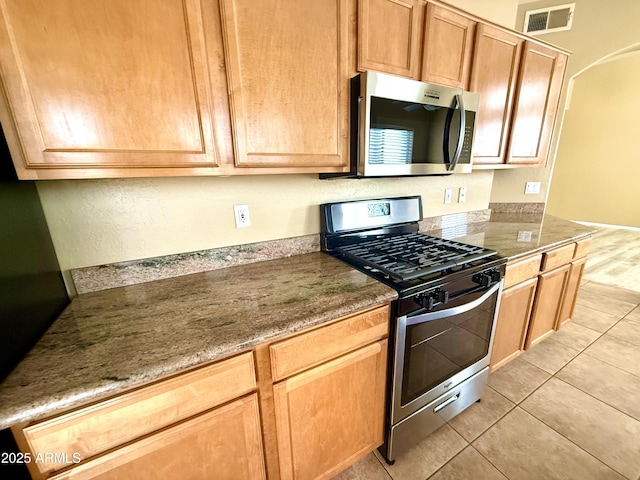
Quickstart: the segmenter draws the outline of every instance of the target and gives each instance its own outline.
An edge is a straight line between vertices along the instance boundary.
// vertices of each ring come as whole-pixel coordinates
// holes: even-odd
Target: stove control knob
[[[475,283],[477,283],[482,287],[488,287],[491,283],[492,279],[490,274],[485,273],[481,273],[473,276],[472,279]]]
[[[497,283],[498,281],[499,283],[502,278],[501,272],[497,270],[493,270],[489,272],[489,274],[491,277],[492,282]]]
[[[419,305],[428,310],[432,310],[435,304],[435,300],[432,294],[419,294],[419,295],[415,297],[415,300]]]
[[[449,300],[449,292],[445,290],[438,290],[432,293],[437,296],[437,301],[443,304],[447,304]]]

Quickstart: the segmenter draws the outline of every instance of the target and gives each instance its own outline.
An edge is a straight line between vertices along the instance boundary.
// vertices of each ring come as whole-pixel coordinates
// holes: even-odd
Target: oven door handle
[[[503,280],[495,284],[486,291],[482,296],[471,302],[467,303],[451,308],[434,312],[425,313],[420,315],[408,317],[404,317],[404,325],[409,326],[432,320],[439,319],[467,312],[477,307],[483,303],[497,291],[502,286]]]

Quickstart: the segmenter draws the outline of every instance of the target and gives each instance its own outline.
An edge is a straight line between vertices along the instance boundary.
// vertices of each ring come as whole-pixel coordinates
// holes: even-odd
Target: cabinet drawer
[[[171,479],[265,479],[265,475],[257,395],[253,394],[200,415],[115,450],[55,476],[50,480],[107,480],[130,479],[140,480]]]
[[[76,454],[83,460],[146,434],[153,432],[245,394],[256,388],[253,354],[250,352],[155,384],[27,427],[17,434],[18,439],[26,442],[32,454],[52,452],[63,454],[44,462],[38,462],[37,467],[41,473],[47,473],[70,464]]]
[[[559,247],[544,253],[543,255],[541,271],[547,271],[566,264],[570,262],[574,257],[576,245],[574,242],[566,245]]]
[[[274,381],[280,380],[292,374],[320,363],[387,336],[389,325],[389,304],[381,307],[349,317],[337,322],[274,344],[270,346],[270,354]]]
[[[587,253],[590,248],[592,242],[592,238],[588,236],[588,238],[576,242],[576,247],[574,255],[574,258],[577,259],[586,256]]]
[[[506,270],[504,287],[505,289],[509,287],[535,277],[539,274],[542,257],[541,253],[507,265]]]

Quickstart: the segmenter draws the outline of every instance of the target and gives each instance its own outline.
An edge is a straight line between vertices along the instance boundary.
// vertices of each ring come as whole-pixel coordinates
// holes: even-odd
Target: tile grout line
[[[569,442],[573,445],[587,454],[600,463],[604,465],[616,473],[622,476],[623,478],[627,479],[630,477],[627,477],[613,467],[602,460],[598,458],[593,454],[581,446],[577,444],[572,440],[566,436],[561,432],[557,431],[554,427],[550,425],[543,420],[527,410],[521,407],[521,410],[534,418],[540,422],[544,425],[549,428]],[[598,399],[595,399],[603,403],[607,404]],[[561,378],[557,380],[562,381]],[[571,386],[573,385],[567,384]]]
[[[513,404],[507,411],[492,423],[473,439],[474,440],[468,441],[464,436],[463,438],[468,442],[469,446],[482,435],[499,421],[503,418],[515,408],[518,405],[510,399],[506,397],[499,392],[488,385],[486,385],[486,388],[491,388],[494,392]],[[451,425],[448,420],[447,424],[457,433],[461,436],[463,435],[452,425]]]

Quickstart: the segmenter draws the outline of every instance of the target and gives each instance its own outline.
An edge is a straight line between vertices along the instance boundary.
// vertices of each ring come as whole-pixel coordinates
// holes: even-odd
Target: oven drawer
[[[56,459],[45,455],[46,461],[36,463],[40,473],[46,473],[61,468],[71,463],[74,454],[79,454],[83,460],[222,404],[257,389],[252,351],[139,389],[24,428],[22,434],[34,457],[49,452],[57,452]]]
[[[393,459],[400,453],[406,451],[451,419],[480,399],[484,393],[489,374],[489,368],[487,367],[428,404],[401,422],[391,427],[390,440],[388,447],[388,458]]]
[[[273,377],[274,381],[278,381],[295,373],[323,362],[388,336],[390,308],[388,304],[374,309],[360,313],[334,323],[271,345],[270,350]]]

